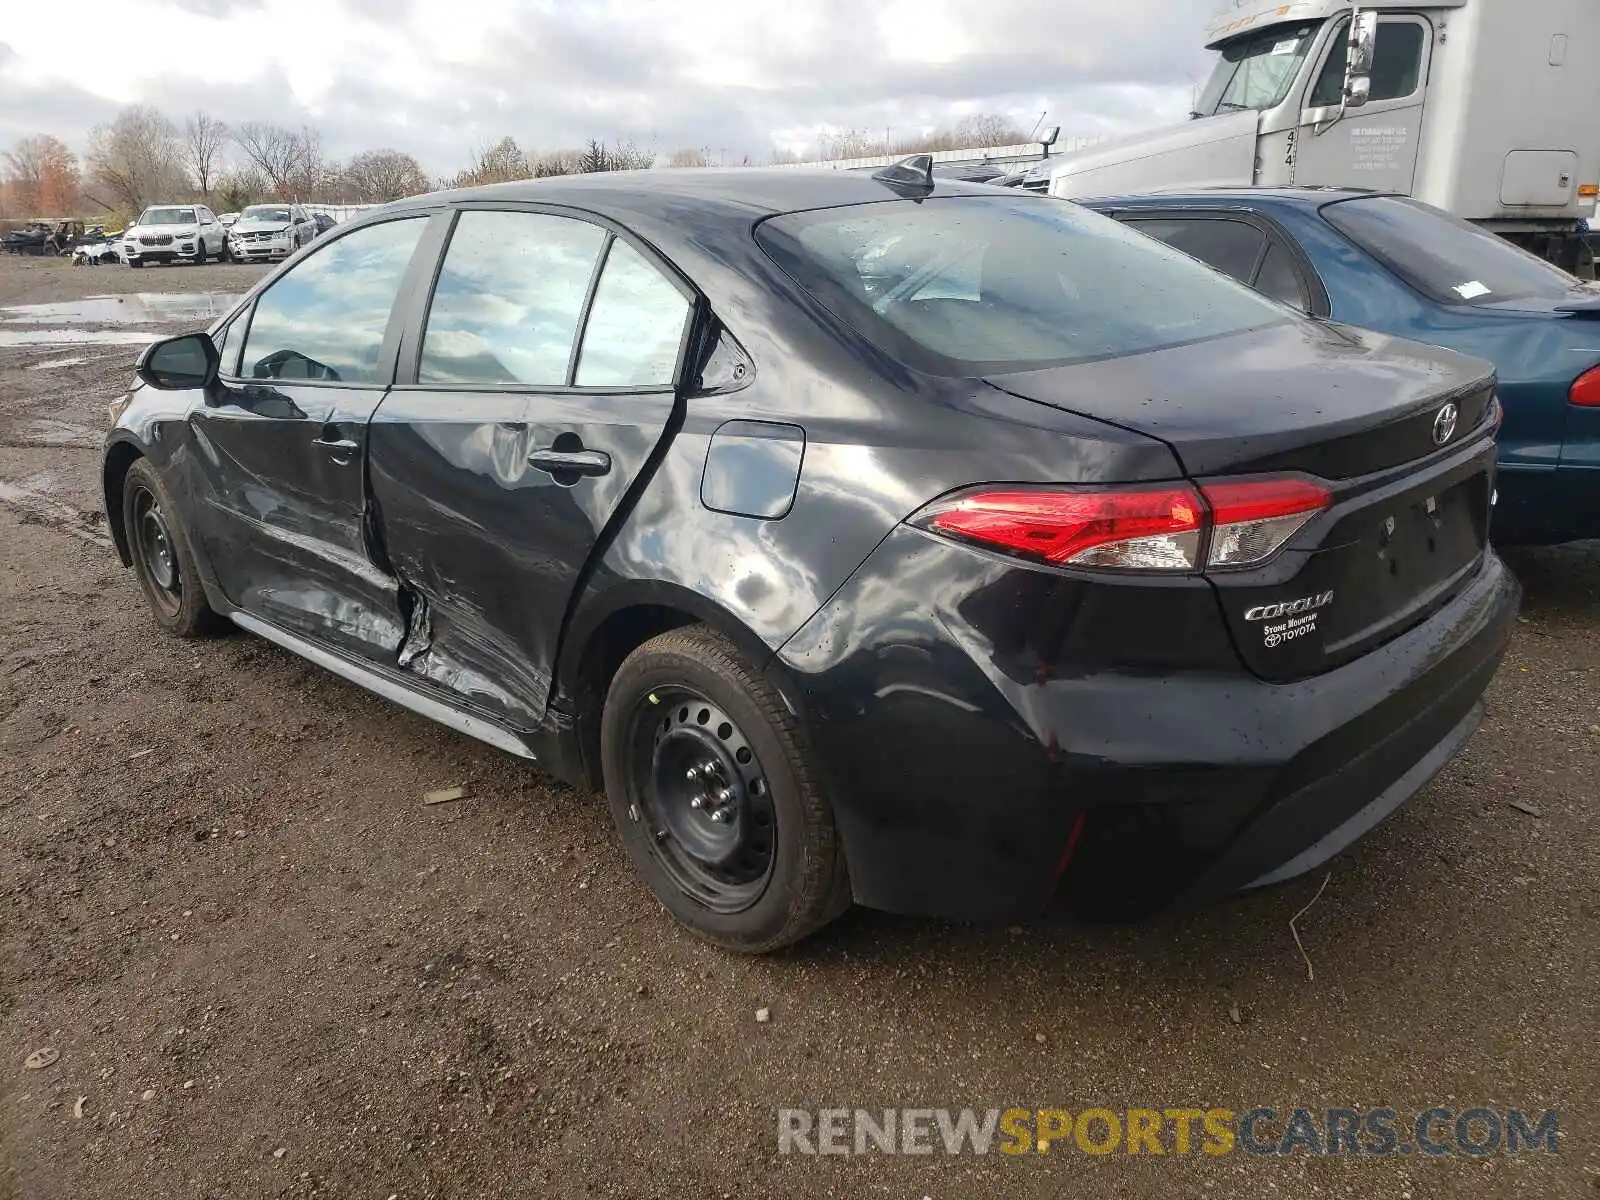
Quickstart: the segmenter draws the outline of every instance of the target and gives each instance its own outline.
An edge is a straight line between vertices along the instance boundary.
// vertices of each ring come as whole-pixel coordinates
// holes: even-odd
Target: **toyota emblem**
[[[1454,435],[1458,420],[1458,409],[1456,403],[1448,403],[1439,410],[1436,416],[1433,427],[1433,439],[1436,445],[1442,446],[1448,443]]]

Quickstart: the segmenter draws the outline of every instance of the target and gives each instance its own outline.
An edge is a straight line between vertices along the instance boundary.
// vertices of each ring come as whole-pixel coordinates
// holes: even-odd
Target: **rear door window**
[[[919,203],[897,200],[782,215],[758,226],[757,241],[788,274],[870,341],[923,370],[952,375],[999,373],[1143,352],[1259,328],[1293,318],[1254,292],[1158,242],[1086,209],[1048,198],[1010,195],[999,197],[933,197]]]
[[[422,215],[367,226],[325,244],[282,276],[257,300],[244,349],[242,376],[255,379],[271,378],[363,384],[382,383],[381,350],[399,288],[428,219]]]
[[[1142,233],[1156,238],[1245,283],[1252,282],[1266,242],[1266,236],[1259,228],[1241,221],[1207,217],[1203,218],[1129,218],[1127,224]]]
[[[580,220],[541,213],[469,210],[459,214],[428,314],[418,373],[419,383],[436,385],[503,386],[565,386],[569,381],[575,343],[594,271],[607,234],[601,228]]]
[[[585,328],[575,383],[580,386],[631,387],[667,386],[673,382],[691,302],[668,279],[627,242],[612,241]]]

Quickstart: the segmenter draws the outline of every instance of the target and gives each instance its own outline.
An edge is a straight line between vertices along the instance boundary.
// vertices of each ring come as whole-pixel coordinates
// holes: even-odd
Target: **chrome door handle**
[[[328,454],[337,464],[347,464],[357,455],[361,445],[355,440],[347,438],[330,438],[325,434],[313,441],[314,445]]]
[[[600,476],[608,473],[611,468],[611,456],[605,452],[594,450],[577,450],[563,451],[552,448],[544,448],[533,451],[527,460],[531,467],[554,475],[567,474],[582,476]]]

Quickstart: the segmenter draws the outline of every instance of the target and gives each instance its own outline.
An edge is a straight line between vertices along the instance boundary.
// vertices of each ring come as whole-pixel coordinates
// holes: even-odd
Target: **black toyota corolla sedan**
[[[418,197],[339,226],[269,276],[210,330],[153,345],[113,414],[103,478],[112,531],[163,629],[188,637],[230,622],[405,706],[607,795],[623,846],[652,892],[686,926],[723,946],[762,952],[802,938],[850,905],[979,920],[1110,901],[1193,902],[1302,873],[1344,847],[1419,789],[1472,733],[1512,623],[1519,589],[1487,544],[1498,413],[1491,370],[1477,359],[1306,318],[1117,223],[1061,201],[931,177],[922,162],[877,174],[744,170],[579,176]]]

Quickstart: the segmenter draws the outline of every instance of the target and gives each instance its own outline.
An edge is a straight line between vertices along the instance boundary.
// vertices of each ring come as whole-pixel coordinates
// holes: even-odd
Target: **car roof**
[[[567,204],[617,218],[629,214],[668,217],[688,202],[701,209],[721,209],[752,216],[897,199],[897,193],[869,173],[821,168],[659,168],[635,171],[587,173],[505,183],[432,193],[397,202],[385,208],[464,202],[507,202]],[[936,176],[933,196],[1006,194],[1004,190]]]
[[[1191,207],[1224,207],[1257,204],[1317,207],[1333,202],[1362,197],[1397,194],[1351,187],[1313,186],[1219,187],[1086,198],[1079,202],[1091,208],[1180,206]]]

